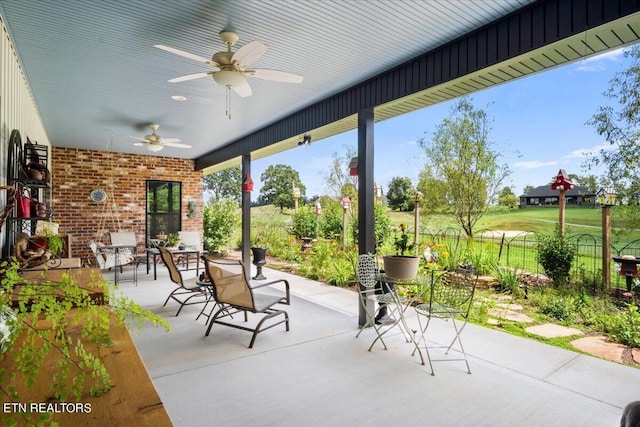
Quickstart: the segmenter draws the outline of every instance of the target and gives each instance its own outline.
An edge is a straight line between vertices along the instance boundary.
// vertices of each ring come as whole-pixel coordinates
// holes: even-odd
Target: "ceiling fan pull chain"
[[[231,118],[231,111],[230,113],[231,107],[231,87],[227,86],[226,89],[226,108],[225,115],[228,116],[229,121]]]

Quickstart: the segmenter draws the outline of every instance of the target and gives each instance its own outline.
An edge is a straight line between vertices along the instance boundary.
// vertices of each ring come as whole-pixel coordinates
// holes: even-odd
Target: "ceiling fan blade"
[[[190,145],[173,142],[170,142],[166,140],[164,140],[160,142],[160,145],[169,147],[184,148],[192,148]]]
[[[187,52],[174,48],[163,45],[153,45],[157,48],[180,56],[200,62],[211,65],[217,65],[210,60],[204,57]]]
[[[245,74],[258,79],[273,81],[289,83],[301,83],[303,80],[303,76],[277,70],[267,69],[250,69],[244,71],[244,75]]]
[[[160,142],[163,143],[177,143],[181,141],[179,138],[161,138]]]
[[[205,77],[211,74],[212,73],[206,72],[200,72],[202,73],[198,73],[187,75],[182,76],[171,79],[167,81],[173,83],[177,82],[181,82],[200,78]]]
[[[249,84],[245,79],[241,84],[232,86],[231,87],[239,96],[243,97],[247,97],[252,95],[252,90]]]
[[[262,43],[258,41],[253,41],[248,43],[237,50],[234,54],[231,59],[232,62],[236,61],[240,63],[245,66],[253,62],[262,56],[267,50],[267,46]]]
[[[147,141],[143,138],[136,137],[132,136],[130,136],[130,138],[135,139],[135,140],[144,142]]]
[[[136,142],[132,144],[135,146],[143,146],[146,144],[143,142]]]

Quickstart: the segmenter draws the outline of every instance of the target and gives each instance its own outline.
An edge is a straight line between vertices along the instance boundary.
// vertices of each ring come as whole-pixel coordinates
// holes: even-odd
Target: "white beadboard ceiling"
[[[148,123],[160,123],[159,135],[179,138],[193,149],[165,148],[156,154],[194,159],[290,114],[530,4],[534,0],[397,0],[209,0],[175,1],[1,0],[0,13],[14,44],[52,145],[57,146],[149,154],[143,147],[135,147],[130,136],[141,137],[149,132]],[[170,78],[208,70],[206,65],[153,48],[153,44],[163,44],[206,57],[225,48],[218,35],[221,30],[233,30],[240,36],[234,50],[255,39],[268,45],[267,53],[251,65],[256,68],[272,68],[303,75],[305,80],[299,85],[249,79],[254,95],[244,98],[231,94],[231,121],[225,117],[225,90],[210,78],[174,83],[166,82]],[[477,76],[477,83],[454,82],[453,90],[445,88],[376,111],[378,118],[387,118],[494,82]],[[319,135],[327,136],[352,127],[348,119]],[[171,95],[187,96],[186,102],[173,101]],[[519,64],[510,64],[511,75],[517,69]],[[533,72],[531,68],[524,67],[523,73]]]

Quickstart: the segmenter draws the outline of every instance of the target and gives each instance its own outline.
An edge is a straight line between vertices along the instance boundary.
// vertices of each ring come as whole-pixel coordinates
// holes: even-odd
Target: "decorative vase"
[[[267,278],[262,274],[262,268],[266,263],[266,253],[269,247],[250,247],[253,255],[253,264],[257,267],[257,272],[256,276],[251,279],[258,280],[263,280]]]
[[[420,258],[415,256],[408,256],[388,255],[383,257],[384,270],[387,277],[398,280],[409,280],[416,277],[418,270]]]
[[[301,252],[307,252],[311,251],[312,247],[311,240],[312,242],[312,238],[310,237],[302,237],[301,239],[303,242],[301,249]]]

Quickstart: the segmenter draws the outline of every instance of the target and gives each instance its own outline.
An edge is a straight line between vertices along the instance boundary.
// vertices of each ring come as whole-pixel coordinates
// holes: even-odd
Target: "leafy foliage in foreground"
[[[24,280],[18,273],[18,264],[4,261],[0,266],[2,280],[0,296],[0,308],[7,327],[1,330],[2,350],[0,354],[0,393],[6,402],[18,403],[24,401],[17,391],[16,384],[21,381],[27,387],[34,386],[44,361],[53,354],[57,353],[61,356],[51,376],[51,390],[55,399],[63,402],[73,399],[80,401],[83,394],[87,392],[92,396],[99,396],[109,391],[112,386],[109,374],[97,353],[99,348],[113,345],[109,335],[109,329],[113,319],[121,325],[130,326],[135,322],[140,327],[146,320],[169,331],[169,324],[159,316],[142,308],[131,300],[118,295],[104,283],[101,276],[93,279],[87,288],[81,288],[70,275],[64,274],[60,282]],[[89,290],[104,287],[104,298],[91,294]],[[28,413],[22,415],[29,424],[35,422]],[[15,369],[8,369],[12,364]],[[38,422],[47,421],[41,418]]]

